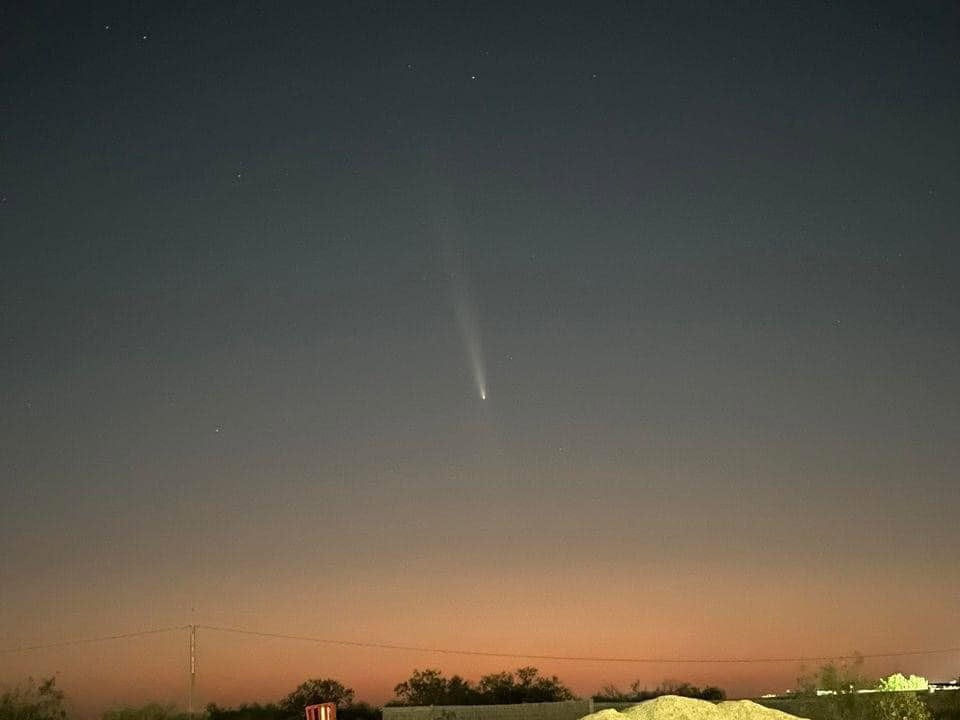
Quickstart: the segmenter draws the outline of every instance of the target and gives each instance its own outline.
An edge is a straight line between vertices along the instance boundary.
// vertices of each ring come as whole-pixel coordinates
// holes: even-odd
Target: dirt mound
[[[621,711],[626,720],[722,720],[718,706],[712,702],[672,695],[666,695],[647,701]]]
[[[727,701],[716,704],[703,700],[667,695],[643,702],[620,711],[609,708],[587,716],[581,720],[798,720],[795,716],[765,707],[747,700]]]
[[[587,720],[588,718],[591,720],[623,720],[623,716],[617,709],[605,709],[583,717],[581,720]]]
[[[797,720],[796,716],[774,709],[763,706],[748,700],[739,700],[737,701],[723,701],[717,706],[727,720]]]

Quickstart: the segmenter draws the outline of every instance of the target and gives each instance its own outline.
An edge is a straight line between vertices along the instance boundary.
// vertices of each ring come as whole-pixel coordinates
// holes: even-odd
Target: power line
[[[919,650],[866,654],[790,657],[740,658],[694,658],[569,656],[477,651],[399,645],[395,644],[353,641],[257,631],[240,628],[201,625],[197,627],[207,630],[264,637],[344,646],[441,654],[523,659],[593,662],[708,664],[715,663],[782,663],[880,658],[953,653],[960,652],[960,647],[930,650]]]
[[[0,654],[27,652],[159,634],[173,631],[199,628],[212,631],[288,640],[352,647],[452,655],[581,662],[641,663],[724,664],[816,662],[834,660],[849,660],[943,654],[960,652],[960,647],[937,649],[898,651],[882,653],[788,657],[764,657],[742,658],[717,657],[711,658],[629,657],[549,655],[508,652],[496,652],[404,645],[374,642],[367,642],[258,631],[243,628],[206,625],[181,625],[98,637],[77,639],[51,643],[0,649]]]
[[[124,639],[142,636],[164,633],[172,631],[189,629],[190,626],[173,626],[169,627],[105,636],[70,640],[47,644],[42,644],[12,648],[0,649],[0,654],[6,654],[42,650],[99,642]]]

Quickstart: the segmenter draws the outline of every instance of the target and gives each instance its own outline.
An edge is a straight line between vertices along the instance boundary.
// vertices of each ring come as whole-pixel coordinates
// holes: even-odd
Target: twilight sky
[[[654,3],[125,2],[3,4],[0,32],[0,649],[197,623],[353,641],[519,654],[683,658],[787,658],[948,648],[960,607],[958,462],[960,458],[960,12],[955,2]],[[476,677],[532,661],[311,644],[201,630],[198,703],[275,700],[308,676],[336,677],[378,703],[417,666]],[[80,709],[159,698],[186,705],[186,633],[178,632],[0,656],[0,682],[54,673]],[[533,661],[583,694],[638,679],[652,686],[666,678],[721,685],[736,696],[791,687],[799,663],[690,664]],[[871,661],[870,669],[956,677],[957,652]]]

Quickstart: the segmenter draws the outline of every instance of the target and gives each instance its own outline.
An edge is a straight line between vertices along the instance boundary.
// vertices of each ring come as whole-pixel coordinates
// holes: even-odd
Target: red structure
[[[306,720],[336,720],[336,703],[321,703],[319,704],[309,705],[305,707]]]

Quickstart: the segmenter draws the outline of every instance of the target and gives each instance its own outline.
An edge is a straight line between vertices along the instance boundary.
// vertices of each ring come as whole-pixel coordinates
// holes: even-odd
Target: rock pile
[[[587,716],[581,720],[798,720],[795,716],[763,706],[748,700],[726,701],[717,704],[707,701],[671,695],[667,695],[643,702],[620,711],[613,709],[605,709]]]

